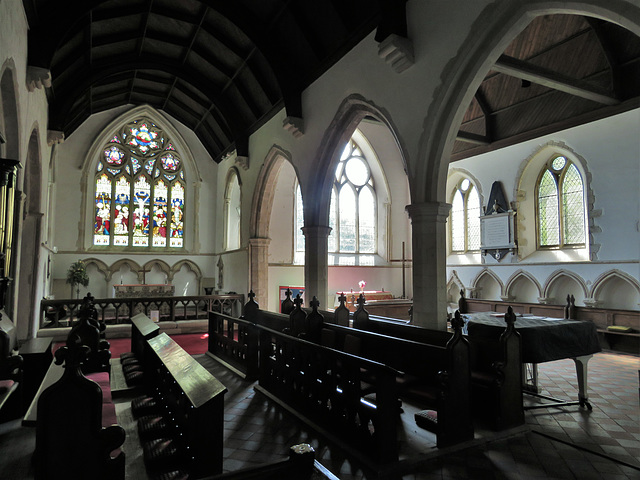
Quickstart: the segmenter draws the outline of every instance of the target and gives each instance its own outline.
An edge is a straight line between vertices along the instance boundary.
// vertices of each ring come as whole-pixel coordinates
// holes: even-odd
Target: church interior
[[[64,470],[64,455],[39,470],[26,460],[36,447],[36,421],[27,419],[41,408],[17,396],[48,395],[40,383],[54,357],[83,380],[90,377],[114,395],[116,422],[124,427],[125,478],[286,478],[233,473],[276,461],[295,443],[313,444],[318,478],[639,478],[640,462],[640,2],[636,0],[541,1],[297,0],[235,1],[103,0],[56,2],[49,0],[0,0],[0,458],[0,478],[58,478],[50,470]],[[120,378],[128,365],[150,362],[152,349],[169,376],[173,363],[200,372],[210,398],[225,396],[218,423],[220,462],[161,477],[145,471],[130,398],[117,398],[119,387],[143,379]],[[344,398],[348,390],[340,382],[358,383],[358,428],[369,421],[365,443],[376,458],[362,456],[336,426],[315,415],[320,402],[335,414],[339,401],[313,397],[330,383]],[[589,332],[557,354],[546,337],[530,346],[527,321],[577,322]],[[399,399],[386,400],[383,370],[362,362],[376,362],[396,372],[402,415],[389,424],[382,417]],[[542,408],[521,387],[531,374],[537,393],[580,399],[570,405]],[[409,383],[415,377],[443,384],[429,409],[414,407],[428,396]],[[86,352],[75,350],[85,320],[99,323],[100,337]],[[295,350],[306,363],[291,382],[273,380],[294,361],[277,355]],[[493,387],[479,386],[480,364],[502,363]],[[491,400],[480,410],[496,412],[494,428],[486,429],[476,401],[477,390]],[[46,344],[45,370],[30,378],[35,350]],[[454,436],[468,407],[476,430]],[[305,387],[313,362],[334,362]],[[470,365],[463,387],[453,373],[460,358]],[[422,427],[426,412],[439,412],[434,433]],[[95,360],[98,373],[108,373],[106,387],[85,368]],[[485,342],[492,316],[499,319],[499,334]],[[347,382],[350,369],[378,374]],[[177,343],[198,336],[197,353]],[[125,360],[139,340],[140,358]],[[468,386],[473,405],[460,403]],[[391,430],[392,444],[377,445]],[[521,338],[515,354],[508,339]],[[283,384],[299,389],[290,398]],[[64,402],[75,403],[69,386]],[[517,388],[507,391],[512,373]],[[346,345],[357,337],[357,350]]]

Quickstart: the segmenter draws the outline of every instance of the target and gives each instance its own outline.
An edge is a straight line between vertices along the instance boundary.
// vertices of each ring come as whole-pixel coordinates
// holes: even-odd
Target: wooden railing
[[[208,351],[215,356],[231,365],[249,380],[256,380],[258,376],[258,370],[259,354],[258,350],[259,332],[255,324],[247,320],[237,318],[214,311],[209,311],[209,324]]]
[[[260,331],[259,389],[269,394],[292,410],[309,419],[351,448],[380,463],[398,461],[397,423],[399,418],[395,378],[403,374],[383,364],[345,353],[300,339],[263,326],[256,326]]]
[[[99,315],[99,320],[108,325],[128,323],[131,317],[140,312],[152,317],[151,311],[159,311],[159,321],[179,321],[195,319],[208,319],[207,311],[215,311],[235,315],[240,315],[244,301],[244,295],[240,294],[232,295],[177,296],[171,297],[111,298],[95,299],[94,303]],[[82,299],[61,299],[59,300],[42,300],[40,306],[40,328],[67,326],[76,321]]]

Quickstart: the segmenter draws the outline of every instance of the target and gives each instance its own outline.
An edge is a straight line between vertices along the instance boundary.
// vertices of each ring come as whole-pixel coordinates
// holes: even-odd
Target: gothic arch
[[[463,283],[460,279],[456,271],[453,270],[447,283],[447,294],[449,303],[457,303],[460,296],[460,291],[464,291],[465,287]]]
[[[168,274],[169,281],[172,281],[175,274],[180,271],[183,266],[185,266],[191,271],[195,274],[199,284],[202,278],[202,272],[198,265],[192,261],[187,259],[183,259],[175,263],[171,268],[164,262],[157,260],[147,263],[150,264],[155,263],[163,266],[160,268]]]
[[[272,207],[278,178],[281,168],[286,161],[293,165],[296,175],[299,179],[298,171],[291,161],[291,154],[277,145],[273,145],[269,151],[261,168],[253,194],[250,225],[250,238],[269,238],[269,226]]]
[[[475,278],[472,283],[472,288],[476,293],[481,290],[481,285],[485,276],[492,280],[496,282],[499,288],[501,297],[504,293],[504,285],[501,279],[491,270],[487,268],[485,268],[479,272]]]
[[[5,137],[6,143],[0,147],[0,153],[3,157],[18,160],[20,159],[20,129],[18,99],[18,95],[19,89],[17,81],[16,68],[14,60],[10,57],[4,63],[0,69],[0,127]]]
[[[113,274],[113,270],[107,266],[107,264],[101,260],[96,258],[86,258],[88,259],[83,259],[83,263],[87,266],[94,265],[98,271],[104,275],[106,283],[110,281]]]
[[[524,279],[534,285],[537,291],[537,297],[541,297],[542,288],[540,284],[536,278],[528,272],[524,270],[518,270],[508,279],[506,285],[505,290],[505,294],[507,297],[514,298],[517,296],[513,294],[513,290],[518,280]]]
[[[615,279],[619,279],[628,283],[640,294],[640,284],[636,278],[618,269],[613,269],[598,276],[594,282],[588,295],[593,299],[598,300],[601,292],[608,282]]]
[[[261,168],[255,187],[252,201],[250,223],[249,254],[249,284],[256,295],[257,299],[265,304],[268,302],[268,252],[270,241],[269,235],[271,214],[278,181],[282,168],[287,161],[294,170],[296,177],[299,178],[298,171],[291,161],[291,154],[277,145],[273,145],[269,151]]]
[[[113,263],[109,269],[110,273],[109,279],[113,278],[113,274],[120,271],[121,267],[127,265],[130,269],[133,274],[138,275],[141,269],[141,265],[132,259],[124,258],[117,261]]]
[[[199,204],[200,187],[203,181],[193,154],[188,144],[182,135],[173,125],[173,121],[161,112],[148,105],[142,105],[131,109],[116,117],[103,127],[92,143],[79,167],[82,171],[82,178],[81,182],[82,198],[81,210],[83,214],[79,225],[78,248],[82,250],[88,250],[93,245],[92,230],[86,227],[93,224],[94,212],[94,202],[89,192],[94,188],[93,180],[101,149],[110,139],[114,132],[122,126],[134,120],[145,117],[160,125],[169,137],[179,153],[182,160],[187,181],[185,192],[186,202],[186,211],[184,225],[184,230],[192,233],[185,240],[185,249],[189,244],[194,252],[198,250],[199,224],[197,220]]]
[[[543,298],[550,298],[554,284],[564,277],[568,278],[576,282],[581,289],[581,292],[566,292],[563,293],[562,299],[564,299],[566,294],[574,295],[577,300],[579,293],[580,293],[585,297],[587,296],[588,290],[584,281],[582,278],[573,272],[565,269],[559,269],[549,276],[542,290],[543,294]]]
[[[312,164],[317,166],[318,177],[310,175],[307,179],[301,179],[301,188],[305,202],[305,226],[328,225],[332,183],[336,166],[342,151],[340,147],[345,145],[349,141],[357,127],[365,117],[370,116],[387,126],[395,139],[403,164],[403,168],[407,173],[407,151],[397,133],[397,129],[391,120],[389,114],[361,96],[354,94],[346,98],[339,107],[330,125],[325,131],[320,147]]]
[[[442,81],[436,91],[426,116],[417,159],[411,165],[416,167],[412,174],[412,196],[415,202],[442,202],[446,197],[444,190],[450,155],[457,132],[465,112],[483,78],[516,35],[528,25],[533,17],[548,14],[586,14],[616,23],[640,36],[640,8],[629,1],[618,0],[605,3],[597,0],[548,1],[544,0],[532,0],[528,2],[505,2],[493,3],[485,8],[470,30],[467,38],[456,57],[449,64],[441,77]]]
[[[164,273],[167,277],[167,281],[169,282],[172,280],[173,272],[171,268],[165,261],[158,259],[154,259],[146,262],[143,267],[146,271],[150,272],[153,266],[157,266],[160,271]],[[142,273],[138,271],[138,277],[141,284],[144,278]]]
[[[239,170],[235,167],[230,167],[225,178],[223,204],[224,211],[223,216],[224,220],[223,239],[223,248],[225,251],[234,250],[242,246],[242,215],[240,218],[237,226],[238,230],[238,244],[237,248],[229,248],[229,227],[230,223],[229,214],[230,213],[229,204],[231,200],[232,188],[233,187],[232,183],[235,177],[239,190],[240,211],[242,211],[242,181]]]

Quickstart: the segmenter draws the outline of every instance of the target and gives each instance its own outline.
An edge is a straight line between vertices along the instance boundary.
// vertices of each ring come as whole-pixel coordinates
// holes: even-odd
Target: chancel
[[[94,478],[112,468],[111,478],[213,478],[220,474],[282,478],[383,478],[460,475],[472,478],[638,476],[638,387],[640,346],[639,193],[640,161],[640,6],[636,0],[454,2],[326,0],[313,2],[102,1],[4,0],[0,2],[0,338],[0,478]],[[83,265],[83,281],[67,283],[72,265]],[[75,438],[83,440],[82,462],[73,463]],[[542,396],[562,400],[550,407]]]

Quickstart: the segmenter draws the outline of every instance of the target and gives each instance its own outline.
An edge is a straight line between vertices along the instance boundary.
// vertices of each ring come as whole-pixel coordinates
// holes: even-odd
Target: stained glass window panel
[[[564,234],[564,243],[569,245],[585,243],[584,213],[583,186],[582,178],[575,165],[571,164],[568,168],[564,176],[562,183],[562,207]]]
[[[301,193],[301,189],[299,184],[296,189],[296,209],[295,228],[296,250],[297,251],[301,252],[305,250],[305,239],[304,235],[301,230],[304,226],[303,207],[303,201]]]
[[[108,164],[118,166],[123,164],[125,160],[125,152],[116,146],[112,146],[104,150],[104,157]]]
[[[464,251],[465,234],[464,229],[464,203],[462,193],[457,189],[452,202],[451,219],[451,239],[452,251]]]
[[[179,167],[180,162],[175,156],[170,153],[162,156],[160,160],[161,160],[162,166],[165,170],[172,171],[176,171]]]
[[[94,232],[94,245],[109,245],[110,241],[110,218],[112,187],[111,181],[107,175],[101,174],[96,181],[95,215]]]
[[[372,191],[369,187],[364,187],[359,194],[358,224],[359,234],[359,253],[375,253],[376,249],[375,234],[376,234],[375,227],[376,223],[375,212],[375,198]]]
[[[116,246],[127,246],[129,241],[129,223],[130,185],[129,181],[124,177],[119,177],[115,184],[116,192],[114,206],[114,240],[113,244]]]
[[[135,206],[133,218],[134,219],[133,236],[133,245],[145,247],[149,245],[150,224],[150,205],[151,187],[145,176],[141,176],[135,183],[134,190],[134,198]]]
[[[153,247],[162,247],[166,246],[167,240],[167,205],[168,189],[164,182],[161,180],[155,185],[154,193],[153,219],[152,220],[153,230],[152,239],[153,237]]]
[[[184,187],[179,183],[175,183],[171,190],[171,230],[170,247],[183,247],[184,222],[183,224],[184,216]]]
[[[349,253],[356,253],[356,203],[355,194],[351,186],[347,184],[342,187],[339,196],[340,236],[340,252]]]
[[[549,170],[546,170],[540,182],[538,190],[538,214],[539,236],[539,244],[542,246],[549,246],[558,245],[560,240],[559,235],[558,198],[558,193],[555,179]]]
[[[480,250],[480,200],[478,192],[474,186],[471,186],[471,190],[468,192],[466,213],[467,227],[467,250]]]

